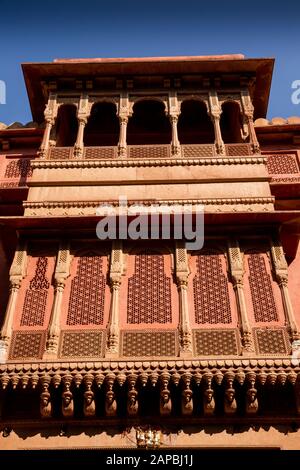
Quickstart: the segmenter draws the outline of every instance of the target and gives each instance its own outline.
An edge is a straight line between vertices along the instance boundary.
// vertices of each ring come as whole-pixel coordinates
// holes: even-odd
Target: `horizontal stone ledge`
[[[33,169],[37,168],[41,169],[82,168],[122,167],[140,167],[163,166],[186,166],[221,165],[234,165],[265,164],[267,161],[267,157],[259,156],[249,156],[245,157],[241,156],[235,157],[213,157],[209,158],[179,159],[139,159],[129,160],[125,159],[115,160],[104,160],[106,159],[93,160],[33,160],[31,164]]]

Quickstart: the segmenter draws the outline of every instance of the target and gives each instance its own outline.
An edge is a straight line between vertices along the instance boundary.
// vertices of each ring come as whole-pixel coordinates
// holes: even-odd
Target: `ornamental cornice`
[[[93,160],[33,160],[31,164],[33,169],[48,169],[93,168],[101,168],[106,167],[110,168],[117,167],[153,167],[176,166],[200,166],[223,165],[232,165],[265,164],[268,158],[261,156],[249,156],[245,157],[200,158],[194,159],[142,159],[127,159],[111,160],[105,159]]]
[[[172,360],[168,359],[153,361],[118,361],[111,359],[106,359],[102,361],[79,361],[65,362],[61,361],[49,362],[35,362],[9,363],[0,365],[0,381],[4,377],[11,379],[17,375],[20,379],[25,376],[40,378],[47,374],[51,376],[70,374],[73,378],[78,374],[86,375],[87,373],[96,375],[100,373],[107,374],[116,373],[114,374],[122,373],[126,375],[134,373],[138,374],[145,373],[152,374],[153,372],[161,374],[166,372],[184,374],[189,371],[192,375],[200,373],[205,375],[209,370],[213,377],[223,373],[229,372],[233,374],[238,374],[242,369],[246,372],[252,371],[258,375],[261,373],[270,374],[297,374],[300,379],[300,361],[289,358],[278,357],[268,358],[234,358],[190,360]]]

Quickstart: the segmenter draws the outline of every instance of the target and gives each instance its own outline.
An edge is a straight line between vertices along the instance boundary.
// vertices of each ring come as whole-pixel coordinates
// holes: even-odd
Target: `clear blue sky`
[[[272,57],[276,58],[269,108],[268,117],[300,115],[300,105],[291,104],[291,83],[295,80],[300,80],[300,0],[279,2],[264,0],[243,1],[159,0],[146,1],[126,0],[97,1],[93,0],[59,1],[51,0],[30,1],[19,3],[8,0],[0,0],[0,79],[6,82],[6,105],[0,105],[0,122],[10,123],[14,121],[27,122],[31,117],[20,64],[24,62],[46,62],[58,57],[123,57],[175,55],[193,55],[243,53],[248,57]]]

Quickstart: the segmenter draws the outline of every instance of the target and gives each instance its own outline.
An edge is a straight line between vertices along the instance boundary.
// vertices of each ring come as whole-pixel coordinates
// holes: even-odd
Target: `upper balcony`
[[[53,97],[45,111],[46,127],[43,142],[39,153],[40,157],[52,160],[81,159],[114,159],[120,158],[131,159],[206,158],[221,156],[248,156],[259,153],[259,147],[255,134],[252,118],[247,111],[244,101],[237,95],[230,97],[211,95],[179,95],[174,96],[156,96],[120,97],[118,101],[117,97],[81,97],[78,102]],[[52,115],[48,116],[51,109]]]

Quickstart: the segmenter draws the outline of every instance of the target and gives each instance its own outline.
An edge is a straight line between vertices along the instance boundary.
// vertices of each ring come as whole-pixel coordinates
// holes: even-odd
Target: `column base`
[[[9,345],[8,340],[0,340],[0,364],[3,364],[7,362],[8,358],[8,353]]]

